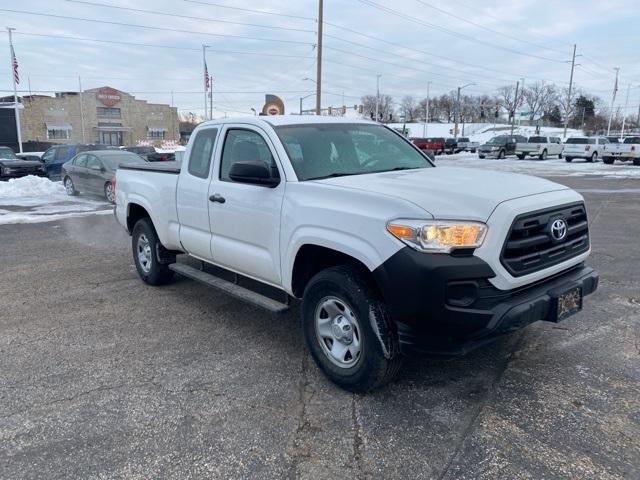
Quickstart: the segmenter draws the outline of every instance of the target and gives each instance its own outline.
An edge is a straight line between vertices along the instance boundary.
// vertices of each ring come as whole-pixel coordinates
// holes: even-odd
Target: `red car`
[[[419,149],[424,150],[430,150],[436,155],[444,153],[445,149],[445,138],[435,137],[437,138],[412,138],[410,139]]]

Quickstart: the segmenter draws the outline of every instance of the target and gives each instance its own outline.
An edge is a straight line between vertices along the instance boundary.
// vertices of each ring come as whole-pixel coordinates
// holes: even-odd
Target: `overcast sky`
[[[170,103],[172,90],[175,104],[181,112],[203,112],[202,43],[211,46],[207,53],[208,70],[213,76],[213,103],[217,114],[251,114],[250,108],[261,109],[265,92],[282,96],[288,111],[297,111],[300,97],[313,93],[315,85],[304,77],[315,78],[317,0],[86,0],[0,0],[1,25],[15,27],[14,44],[20,67],[20,90],[27,90],[29,77],[32,92],[77,90],[77,75],[82,76],[83,89],[107,85],[150,101]],[[640,98],[640,44],[638,0],[507,0],[325,0],[325,27],[323,75],[323,106],[346,104],[357,104],[362,95],[375,93],[377,73],[381,74],[380,91],[400,99],[403,95],[426,96],[427,81],[431,81],[431,95],[439,95],[469,82],[468,93],[492,93],[497,87],[524,78],[526,83],[542,80],[568,85],[573,42],[578,46],[574,84],[610,102],[615,66],[621,67],[617,104],[625,101],[627,83],[633,83],[629,110],[637,109]],[[0,90],[11,90],[8,47],[4,47],[0,71]],[[148,46],[66,39],[58,37],[79,37],[86,39],[144,44]],[[313,108],[314,99],[312,95],[304,100],[304,108]],[[59,17],[74,17],[115,23],[99,23]],[[109,6],[146,10],[138,12]],[[0,35],[6,46],[7,34]]]

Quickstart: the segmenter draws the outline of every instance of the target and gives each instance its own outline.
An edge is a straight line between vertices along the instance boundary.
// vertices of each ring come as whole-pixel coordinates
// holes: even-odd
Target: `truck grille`
[[[589,238],[588,225],[585,207],[583,203],[578,203],[519,215],[515,219],[501,253],[501,263],[513,276],[517,277],[550,267],[589,250]],[[554,223],[558,220],[563,220],[566,229],[565,234],[562,238],[558,239],[562,230],[562,222],[556,223],[555,236],[553,229]]]

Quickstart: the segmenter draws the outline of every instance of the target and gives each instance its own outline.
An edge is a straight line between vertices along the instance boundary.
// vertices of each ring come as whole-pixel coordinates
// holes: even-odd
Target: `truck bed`
[[[175,174],[176,175],[180,173],[181,166],[179,162],[172,161],[170,162],[161,162],[134,164],[125,164],[120,166],[119,168],[125,170],[132,170],[149,171],[161,173]]]

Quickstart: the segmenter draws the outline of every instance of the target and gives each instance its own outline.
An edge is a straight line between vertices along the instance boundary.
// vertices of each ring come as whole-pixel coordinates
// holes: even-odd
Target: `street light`
[[[301,80],[306,81],[310,81],[316,84],[317,84],[316,80],[313,79],[308,77],[306,77]]]
[[[303,100],[310,97],[315,95],[315,93],[311,93],[305,96],[300,98],[299,114],[302,115],[302,104]]]
[[[457,141],[458,133],[459,116],[460,104],[460,94],[461,90],[467,87],[472,86],[477,84],[473,83],[469,83],[462,86],[459,86],[457,89],[456,112],[455,117],[454,133],[454,137]]]

